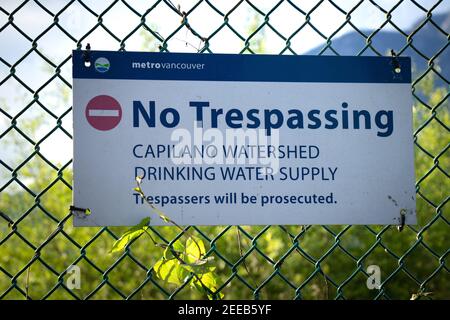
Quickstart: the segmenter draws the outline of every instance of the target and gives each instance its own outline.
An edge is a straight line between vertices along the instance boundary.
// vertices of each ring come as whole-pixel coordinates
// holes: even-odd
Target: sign
[[[75,226],[135,225],[146,216],[153,217],[152,224],[164,224],[134,189],[136,177],[140,177],[146,199],[180,225],[354,224],[399,224],[403,217],[407,225],[416,223],[413,154],[411,75],[410,58],[371,57],[291,56],[203,54],[116,52],[92,51],[89,58],[96,63],[85,66],[83,51],[73,51],[74,184],[73,197],[74,207],[90,209],[91,215],[75,215]]]
[[[120,105],[117,100],[110,96],[104,95],[100,95],[95,97],[90,100],[86,107],[86,119],[89,124],[95,129],[105,131],[110,130],[116,127],[119,123],[121,119],[122,115],[122,110]]]

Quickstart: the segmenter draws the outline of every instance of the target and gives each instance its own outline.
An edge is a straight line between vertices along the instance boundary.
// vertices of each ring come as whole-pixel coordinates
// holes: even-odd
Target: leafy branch
[[[137,185],[134,189],[149,206],[159,217],[163,221],[176,227],[181,231],[186,238],[185,242],[180,239],[171,244],[159,243],[154,239],[149,231],[151,219],[150,217],[143,218],[140,223],[127,230],[114,244],[110,252],[113,253],[124,250],[131,242],[145,234],[149,237],[155,246],[164,249],[162,258],[157,261],[153,267],[153,271],[157,277],[166,282],[180,286],[187,283],[191,288],[196,289],[205,294],[210,299],[221,299],[225,296],[217,291],[218,287],[218,278],[215,272],[215,267],[210,265],[213,258],[208,256],[203,240],[193,235],[188,229],[184,229],[149,201],[142,189],[142,177],[136,177],[136,181]]]

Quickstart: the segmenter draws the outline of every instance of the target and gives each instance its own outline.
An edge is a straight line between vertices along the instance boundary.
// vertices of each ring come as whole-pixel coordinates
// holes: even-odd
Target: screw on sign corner
[[[94,128],[101,131],[106,131],[110,130],[114,128],[120,123],[122,116],[122,109],[118,101],[112,97],[107,95],[100,95],[91,99],[88,103],[86,107],[85,114],[87,120],[90,125]]]

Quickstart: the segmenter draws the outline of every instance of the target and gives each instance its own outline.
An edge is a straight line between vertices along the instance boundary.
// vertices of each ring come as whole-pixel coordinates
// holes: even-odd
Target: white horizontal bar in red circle
[[[88,111],[89,116],[94,117],[118,117],[119,115],[119,110],[103,109],[92,109]]]

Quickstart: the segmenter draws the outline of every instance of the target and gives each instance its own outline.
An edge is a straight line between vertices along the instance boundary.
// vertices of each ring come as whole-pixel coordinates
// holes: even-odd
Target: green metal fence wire
[[[65,94],[70,96],[71,80],[62,70],[70,67],[71,49],[82,49],[96,31],[111,39],[113,45],[102,49],[125,50],[135,36],[151,39],[157,50],[170,52],[182,31],[190,40],[185,43],[200,53],[215,53],[214,45],[226,32],[241,44],[235,53],[257,53],[267,31],[282,42],[278,54],[298,54],[294,41],[306,29],[324,41],[317,54],[340,54],[336,44],[344,28],[350,28],[362,42],[355,55],[387,54],[377,46],[377,39],[387,26],[403,39],[395,48],[398,55],[415,54],[424,67],[415,73],[412,87],[415,109],[416,184],[419,225],[406,227],[401,233],[393,226],[247,226],[185,227],[209,244],[208,255],[214,257],[221,291],[228,298],[332,299],[361,298],[379,299],[450,298],[450,281],[448,264],[449,236],[448,204],[450,187],[449,171],[450,121],[448,115],[449,80],[442,71],[450,61],[441,59],[448,52],[450,41],[448,26],[435,21],[436,13],[445,3],[426,1],[359,1],[347,2],[318,0],[306,9],[302,1],[281,0],[263,4],[259,1],[236,1],[225,7],[214,0],[202,0],[176,5],[169,0],[149,1],[137,6],[135,1],[107,1],[103,8],[90,1],[59,1],[32,0],[20,2],[2,2],[0,7],[0,88],[12,82],[24,92],[22,100],[0,100],[0,129],[0,172],[4,177],[0,182],[0,299],[158,299],[205,298],[187,288],[187,282],[180,286],[168,284],[155,277],[152,266],[163,253],[142,238],[135,241],[121,254],[109,254],[108,250],[124,229],[120,228],[73,228],[71,215],[68,209],[71,202],[71,159],[56,162],[42,150],[44,144],[58,134],[72,140],[70,119],[72,110]],[[369,6],[384,18],[382,24],[369,31],[360,28],[353,18],[361,6]],[[313,23],[324,6],[335,11],[343,20],[330,34]],[[443,39],[438,50],[430,54],[414,41],[423,30],[430,27]],[[396,23],[395,14],[405,3],[423,15],[419,22],[407,30]],[[52,32],[57,32],[70,43],[61,60],[52,59],[49,47],[42,46]],[[196,29],[196,13],[201,6],[221,21],[209,34]],[[74,32],[62,20],[64,15],[71,14],[73,5],[81,9],[87,19],[82,32]],[[17,18],[31,6],[47,17],[43,24],[33,20],[33,28],[25,30]],[[168,227],[153,227],[150,231],[163,242],[171,245],[184,234]],[[282,6],[298,17],[290,20],[291,31],[280,31],[272,18]],[[152,14],[158,10],[176,18],[177,22],[169,32],[162,32],[163,26],[154,24]],[[253,29],[247,32],[233,22],[242,6],[255,18]],[[118,7],[119,13],[132,15],[138,21],[132,26],[122,26],[120,21],[114,21],[114,33],[107,16]],[[378,265],[381,270],[381,286],[369,291],[366,282],[372,274],[366,269],[370,265]],[[50,70],[45,80],[31,86],[39,65],[30,65],[29,58],[34,56]],[[74,264],[80,268],[80,289],[69,284]],[[20,45],[27,47],[20,55],[12,56],[6,53],[6,48]],[[33,118],[37,110],[46,117],[45,125],[39,126]],[[53,94],[59,96],[57,103],[48,103],[49,88],[55,84]],[[1,35],[15,31],[15,37],[5,42]],[[50,41],[50,48],[59,47],[59,43]],[[199,42],[199,46],[191,45],[193,39]],[[24,72],[24,64],[32,72]]]

